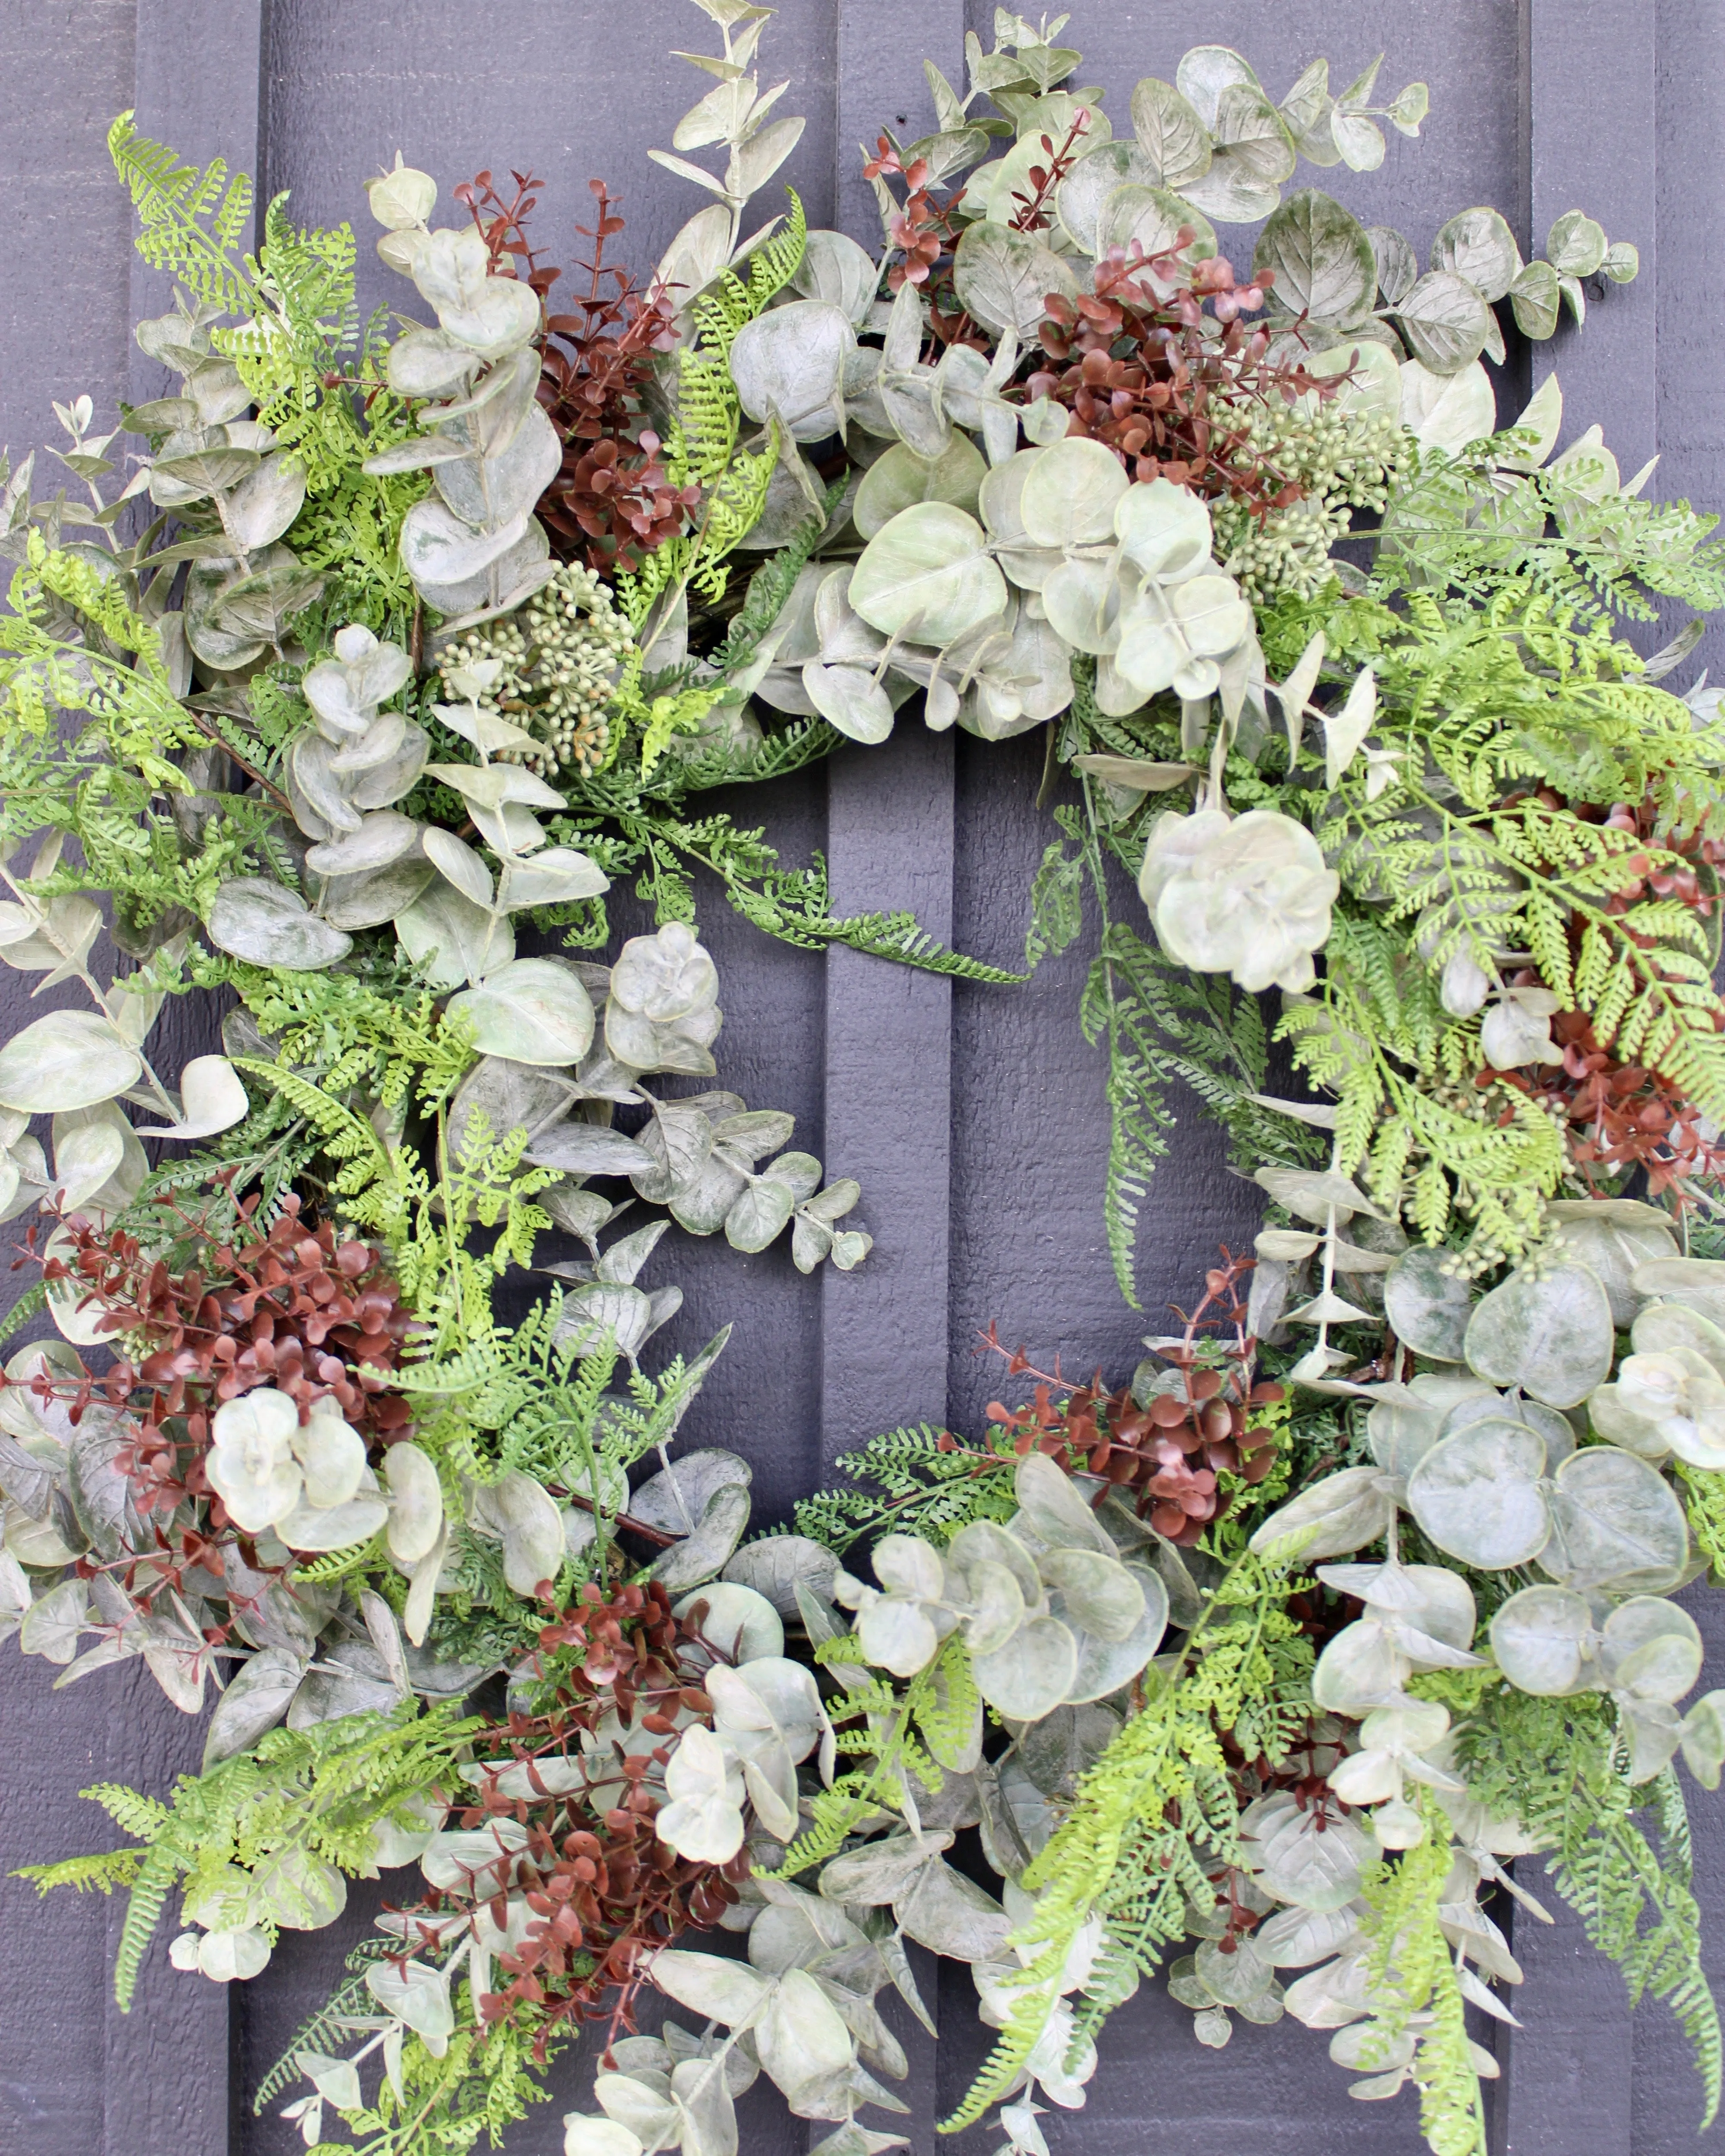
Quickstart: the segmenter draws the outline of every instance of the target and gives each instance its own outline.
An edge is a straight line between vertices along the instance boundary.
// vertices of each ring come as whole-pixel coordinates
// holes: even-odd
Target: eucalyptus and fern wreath
[[[1166,1983],[1209,2047],[1288,2014],[1322,2032],[1362,2099],[1413,2092],[1437,2156],[1484,2156],[1482,2032],[1522,1977],[1509,1933],[1558,1898],[1689,2035],[1714,2117],[1722,2044],[1702,1964],[1681,1773],[1719,1784],[1725,1714],[1679,1589],[1725,1573],[1725,1004],[1715,990],[1725,784],[1719,692],[1674,681],[1725,591],[1714,521],[1625,482],[1596,428],[1563,449],[1557,377],[1502,428],[1485,366],[1635,276],[1635,249],[1575,210],[1530,262],[1496,210],[1466,208],[1416,247],[1298,180],[1304,162],[1370,172],[1427,100],[1312,66],[1277,103],[1237,52],[1201,45],[1111,120],[1060,31],[1001,10],[960,91],[930,67],[934,131],[868,157],[882,223],[870,242],[749,210],[801,133],[755,73],[768,9],[697,0],[722,44],[661,163],[709,198],[644,281],[615,259],[622,220],[600,182],[578,275],[543,265],[531,175],[440,187],[396,160],[368,203],[410,314],[357,313],[353,232],[301,229],[220,165],[195,172],[119,119],[110,146],[175,306],[136,332],[167,391],[99,433],[89,398],[58,408],[67,441],[4,476],[0,960],[71,997],[0,1045],[0,1208],[31,1268],[0,1390],[0,1622],[69,1682],[136,1656],[207,1735],[203,1770],[166,1792],[94,1789],[125,1840],[32,1877],[129,1897],[115,1981],[124,2008],[160,1924],[187,1980],[244,1981],[381,1877],[377,1924],[255,2097],[319,2146],[398,2156],[494,2145],[589,2021],[604,2025],[592,2103],[566,2120],[567,2156],[735,2156],[737,2098],[763,2074],[834,2156],[889,2150],[907,2056],[877,2004],[891,1990],[932,2031],[906,1942],[968,1964],[994,2048],[947,2128],[991,2121],[1004,2156],[1070,2148],[1105,2020],[1144,1983]],[[868,1257],[857,1183],[793,1146],[793,1118],[723,1088],[717,978],[693,905],[698,869],[765,935],[1010,986],[1087,928],[1098,942],[1076,1019],[1107,1054],[1107,1240],[1125,1297],[1176,1080],[1215,1115],[1269,1209],[1252,1258],[1224,1253],[1134,1372],[1076,1388],[1011,1349],[985,1430],[899,1430],[846,1460],[847,1479],[750,1540],[751,1465],[737,1450],[673,1450],[726,1334],[691,1358],[649,1353],[680,1291],[642,1281],[670,1228],[846,1271]],[[834,914],[820,860],[797,867],[708,797],[892,735],[897,722],[1044,741],[1054,813],[1018,976],[942,947],[904,913]],[[216,998],[223,1049],[164,1073],[149,1057],[166,1000]],[[606,895],[632,878],[654,930],[614,942]],[[1651,659],[1624,632],[1675,602],[1693,618]],[[1250,265],[1230,264],[1219,228],[1262,222]]]

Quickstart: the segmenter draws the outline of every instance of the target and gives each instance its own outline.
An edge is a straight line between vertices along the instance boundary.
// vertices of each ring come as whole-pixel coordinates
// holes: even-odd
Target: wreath
[[[1166,1981],[1205,2046],[1291,2013],[1373,2100],[1412,2087],[1438,2156],[1483,2156],[1476,2009],[1504,2020],[1521,1972],[1492,1909],[1556,1894],[1691,2037],[1713,2118],[1722,2045],[1702,1966],[1680,1774],[1718,1786],[1725,1714],[1677,1589],[1725,1562],[1725,1004],[1715,991],[1725,759],[1717,690],[1665,687],[1725,598],[1715,520],[1625,484],[1596,428],[1562,452],[1556,377],[1502,429],[1483,364],[1635,275],[1635,249],[1574,211],[1531,263],[1497,211],[1466,209],[1416,249],[1296,179],[1299,161],[1370,172],[1426,112],[1423,84],[1376,104],[1376,63],[1337,95],[1320,59],[1276,104],[1240,54],[1207,45],[1135,89],[1118,136],[1059,32],[1003,11],[962,95],[931,67],[935,131],[871,156],[883,249],[748,210],[801,133],[755,72],[766,8],[698,0],[723,44],[661,163],[710,196],[645,283],[613,259],[623,220],[601,182],[578,277],[542,263],[532,175],[439,187],[398,161],[369,187],[380,251],[433,320],[357,313],[352,231],[300,229],[222,165],[198,172],[119,119],[110,146],[176,305],[136,339],[178,387],[97,434],[89,398],[63,406],[55,491],[25,465],[4,479],[0,959],[79,994],[0,1046],[0,1195],[32,1270],[0,1388],[0,1615],[67,1682],[135,1656],[208,1734],[203,1769],[165,1793],[94,1788],[126,1840],[29,1876],[129,1897],[115,1978],[122,2008],[172,1903],[174,1966],[221,1983],[258,1975],[281,1932],[331,1923],[355,1878],[386,1880],[377,1928],[259,2089],[317,2145],[398,2156],[493,2143],[591,2020],[608,2045],[568,2156],[732,2156],[737,2096],[764,2073],[834,2156],[885,2150],[906,2055],[876,2005],[892,1989],[932,2030],[906,1943],[968,1963],[995,2046],[947,2128],[993,2117],[1010,2156],[1047,2156],[1047,2107],[1081,2107],[1105,2019],[1144,1981]],[[750,1464],[728,1448],[671,1449],[726,1339],[649,1367],[680,1291],[639,1284],[670,1227],[846,1270],[867,1259],[857,1184],[793,1147],[793,1118],[720,1086],[718,977],[695,919],[697,867],[765,934],[1006,984],[1096,927],[1079,1023],[1108,1053],[1107,1236],[1123,1294],[1175,1079],[1194,1088],[1269,1209],[1252,1257],[1224,1250],[1126,1381],[1073,1385],[1013,1348],[986,1430],[883,1435],[784,1524],[750,1538]],[[835,916],[824,880],[700,798],[888,737],[903,711],[993,741],[1042,729],[1055,816],[1017,976],[943,947],[895,911]],[[223,1047],[164,1075],[147,1051],[168,997],[218,998]],[[656,923],[612,950],[605,894],[631,876]],[[1675,600],[1695,619],[1651,659],[1622,633]],[[1263,220],[1249,272],[1230,265],[1217,226]],[[635,2033],[649,1986],[688,2017]]]

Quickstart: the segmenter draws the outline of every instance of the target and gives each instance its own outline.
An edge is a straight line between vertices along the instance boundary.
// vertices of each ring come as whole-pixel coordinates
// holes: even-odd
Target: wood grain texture
[[[1660,126],[1656,86],[1657,42],[1655,0],[1620,0],[1603,9],[1570,0],[1528,0],[1532,246],[1542,254],[1554,218],[1579,207],[1603,224],[1609,238],[1630,240],[1640,249],[1640,275],[1627,287],[1590,278],[1586,326],[1532,348],[1535,384],[1556,372],[1565,398],[1563,444],[1599,423],[1626,480],[1658,451],[1658,264],[1656,249]]]

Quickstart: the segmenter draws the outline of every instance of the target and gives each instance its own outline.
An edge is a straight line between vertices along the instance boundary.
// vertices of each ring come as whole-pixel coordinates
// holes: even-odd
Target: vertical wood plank
[[[1640,275],[1627,287],[1589,279],[1588,317],[1578,334],[1565,307],[1564,325],[1553,340],[1532,346],[1534,387],[1557,372],[1565,398],[1564,443],[1599,423],[1626,480],[1658,450],[1657,349],[1656,0],[1616,0],[1607,8],[1586,0],[1527,0],[1532,248],[1543,256],[1551,223],[1567,211],[1580,208],[1603,224],[1610,239],[1629,240],[1640,249]]]
[[[104,2093],[101,2156],[227,2156],[230,2138],[230,1989],[172,1971],[166,1958],[177,1899],[149,1954],[131,2014],[121,2015],[106,1984],[102,2064]],[[260,204],[267,188],[259,96],[269,0],[137,0],[133,104],[138,130],[201,167],[218,156],[254,177]],[[203,1723],[176,1712],[141,1672],[135,1673],[125,1701],[110,1704],[109,1774],[160,1794],[180,1773],[198,1771]],[[157,1042],[168,1069],[218,1045],[208,998],[172,998],[164,1009]],[[131,325],[172,305],[173,280],[131,252],[128,295]],[[166,394],[175,383],[133,344],[128,354],[131,401]],[[107,1917],[109,1969],[118,1945],[125,1906],[116,1897]]]
[[[829,1271],[824,1280],[822,1445],[824,1464],[880,1429],[945,1416],[951,1098],[951,985],[946,978],[834,947],[828,958],[825,1129],[829,1173],[856,1178],[875,1245],[864,1267],[849,1276]],[[828,860],[835,913],[908,907],[930,934],[945,940],[952,932],[953,772],[952,739],[923,729],[917,705],[901,712],[890,754],[863,747],[842,750],[830,761]]]
[[[202,167],[218,157],[252,176],[257,193],[254,222],[259,220],[266,194],[261,98],[269,0],[137,0],[135,123],[141,134],[172,146],[184,162]],[[174,280],[166,272],[153,269],[133,252],[130,274],[131,322],[166,312],[173,304]],[[131,399],[135,403],[169,393],[175,378],[132,344],[130,350]]]
[[[856,1176],[875,1246],[860,1271],[824,1281],[821,1453],[824,1464],[880,1429],[945,1417],[952,1161],[952,988],[948,980],[834,947],[827,960],[825,1140],[829,1174]],[[927,732],[918,698],[901,711],[889,749],[846,748],[830,760],[827,856],[834,913],[909,907],[929,934],[949,942],[953,911],[954,749],[952,737]],[[882,126],[906,141],[932,129],[932,106],[921,60],[927,54],[955,85],[962,81],[964,0],[838,0],[835,136],[835,222],[870,247],[881,228],[859,146],[872,146]],[[895,2091],[910,2107],[890,2128],[906,2136],[914,2156],[935,2156],[939,2112],[936,2041],[896,2000],[885,2009],[908,2055],[909,2076]],[[928,1957],[916,1950],[916,1979],[937,2020],[939,1991]],[[808,2131],[811,2148],[831,2129],[816,2123]]]
[[[876,1246],[860,1273],[828,1277],[823,1288],[823,1460],[894,1423],[943,1415],[946,1365],[951,1101],[951,987],[946,979],[834,948],[827,963],[825,1137],[830,1172],[858,1178]],[[927,732],[917,701],[902,711],[889,749],[845,748],[829,762],[828,858],[834,912],[909,907],[929,932],[944,941],[951,935],[953,875],[953,749],[952,739]],[[933,123],[921,55],[956,75],[963,58],[963,0],[840,0],[838,16],[836,198],[845,227],[865,236],[879,226],[855,147],[883,125],[915,136]]]

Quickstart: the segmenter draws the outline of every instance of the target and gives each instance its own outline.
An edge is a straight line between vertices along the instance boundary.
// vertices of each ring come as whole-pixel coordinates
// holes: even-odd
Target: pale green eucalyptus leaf
[[[1546,1466],[1543,1438],[1522,1424],[1493,1419],[1471,1424],[1430,1448],[1409,1476],[1407,1504],[1423,1531],[1439,1548],[1482,1569],[1502,1569],[1527,1563],[1543,1551],[1551,1532],[1550,1515],[1540,1481]]]
[[[986,535],[975,519],[948,504],[930,501],[900,511],[870,542],[850,578],[849,603],[870,625],[887,636],[906,635],[922,644],[945,645],[1004,612],[1007,598],[1005,582],[987,552]]]
[[[1479,291],[1468,280],[1451,270],[1428,271],[1397,304],[1394,312],[1415,357],[1434,373],[1448,377],[1459,372],[1478,359],[1489,335],[1488,310]]]
[[[1254,269],[1274,271],[1273,302],[1283,312],[1307,317],[1319,326],[1340,328],[1358,321],[1370,312],[1377,285],[1377,268],[1370,241],[1354,218],[1332,198],[1316,189],[1303,189],[1286,198],[1268,221],[1254,251]]]
[[[1610,1301],[1597,1276],[1582,1263],[1566,1263],[1539,1274],[1519,1273],[1486,1295],[1475,1307],[1466,1332],[1466,1357],[1471,1370],[1497,1385],[1515,1385],[1553,1408],[1565,1409],[1578,1405],[1609,1374],[1614,1346]]]

